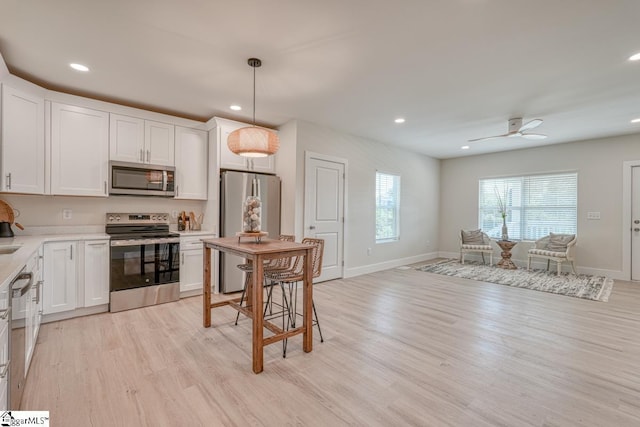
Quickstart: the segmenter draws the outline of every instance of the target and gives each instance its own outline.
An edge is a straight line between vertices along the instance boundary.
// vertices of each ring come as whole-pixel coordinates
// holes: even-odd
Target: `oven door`
[[[179,282],[179,238],[161,239],[131,240],[111,240],[110,287],[111,292],[162,284],[175,283]]]

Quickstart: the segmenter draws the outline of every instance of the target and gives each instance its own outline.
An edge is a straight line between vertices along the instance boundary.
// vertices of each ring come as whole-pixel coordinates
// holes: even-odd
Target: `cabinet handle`
[[[182,253],[181,256],[181,264],[184,265],[184,253]]]
[[[179,185],[176,185],[175,196],[176,197],[180,196],[179,195]]]
[[[107,181],[104,181],[104,194],[107,195]]]
[[[70,260],[73,260],[73,245],[70,245]]]
[[[41,291],[43,284],[43,280],[41,280],[37,282],[36,293],[36,304],[39,304],[40,302],[41,295]]]
[[[8,173],[6,176],[6,186],[7,190],[11,189],[11,173]]]
[[[147,154],[146,159],[147,163],[151,162],[150,161],[150,150],[147,150],[146,153]]]
[[[140,149],[140,162],[144,162],[144,150],[142,149]]]
[[[2,314],[0,316],[0,320],[6,320],[11,312],[11,308],[6,308],[8,309],[2,310]]]
[[[8,371],[9,366],[10,364],[10,360],[8,360],[7,363],[0,365],[0,366],[2,369],[0,372],[0,378],[2,379],[6,378]]]

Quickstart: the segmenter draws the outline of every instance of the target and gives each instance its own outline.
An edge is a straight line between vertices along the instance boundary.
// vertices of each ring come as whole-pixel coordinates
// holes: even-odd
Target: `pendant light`
[[[249,58],[248,63],[253,69],[253,121],[252,126],[245,127],[235,130],[228,135],[227,142],[228,147],[233,153],[247,157],[264,157],[275,154],[279,147],[279,139],[277,134],[273,131],[255,126],[255,69],[261,66],[261,60],[256,58]]]

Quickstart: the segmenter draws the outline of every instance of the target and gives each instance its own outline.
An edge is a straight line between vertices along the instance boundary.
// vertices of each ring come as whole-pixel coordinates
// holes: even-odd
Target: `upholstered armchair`
[[[493,249],[491,245],[491,240],[488,235],[480,230],[461,230],[459,237],[460,245],[460,262],[464,265],[464,256],[468,253],[481,253],[484,264],[486,262],[484,254],[489,254],[490,260],[490,265],[492,265],[492,261]]]
[[[550,233],[549,235],[537,240],[534,247],[528,251],[528,263],[527,268],[529,271],[532,258],[541,258],[547,260],[547,271],[549,268],[551,260],[557,264],[557,275],[560,275],[562,262],[569,262],[572,270],[573,274],[577,274],[575,268],[574,248],[577,240],[576,234],[560,234]]]

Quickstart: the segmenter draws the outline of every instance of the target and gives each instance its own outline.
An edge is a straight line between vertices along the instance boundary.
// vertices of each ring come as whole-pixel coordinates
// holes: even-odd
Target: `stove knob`
[[[108,219],[109,222],[113,222],[114,221],[114,217],[113,216],[109,216]]]
[[[166,220],[164,221],[168,220],[168,215],[164,215],[163,218],[163,220]]]
[[[151,218],[151,219],[155,221],[157,219],[156,215],[152,215]]]
[[[115,221],[120,221],[121,219],[119,215],[118,216],[117,215],[115,219],[117,220]]]

